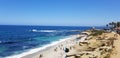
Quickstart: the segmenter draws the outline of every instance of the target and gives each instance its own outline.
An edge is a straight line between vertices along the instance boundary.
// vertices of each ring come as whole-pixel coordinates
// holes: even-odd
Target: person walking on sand
[[[65,58],[67,58],[66,52],[67,54],[69,51],[69,49],[65,47],[64,50],[65,54]]]

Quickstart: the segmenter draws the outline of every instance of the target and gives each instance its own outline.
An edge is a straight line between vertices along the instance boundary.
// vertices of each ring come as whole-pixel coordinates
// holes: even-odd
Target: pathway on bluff
[[[117,38],[117,40],[114,40],[114,44],[113,44],[115,47],[113,50],[110,58],[120,58],[120,35],[118,35]]]

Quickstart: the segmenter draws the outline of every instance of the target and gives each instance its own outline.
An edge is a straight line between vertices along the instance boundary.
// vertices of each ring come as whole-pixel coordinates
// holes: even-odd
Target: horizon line
[[[10,26],[8,25],[15,26],[67,26],[65,27],[69,26],[68,27],[71,25],[30,25],[25,24],[27,25],[17,24],[0,24],[0,25],[4,25],[8,26],[6,25]],[[94,26],[96,25],[91,26],[83,25],[85,26],[79,25],[80,26],[76,25],[72,25],[74,27],[105,27],[105,25],[104,25]]]

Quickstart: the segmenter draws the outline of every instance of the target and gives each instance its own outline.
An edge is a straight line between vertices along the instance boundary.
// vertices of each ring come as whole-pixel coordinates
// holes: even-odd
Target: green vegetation
[[[101,35],[106,32],[102,30],[92,30],[92,34],[90,35],[95,36]]]

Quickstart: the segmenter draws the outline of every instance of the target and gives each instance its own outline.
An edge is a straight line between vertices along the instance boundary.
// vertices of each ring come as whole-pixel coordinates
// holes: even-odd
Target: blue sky
[[[114,21],[120,21],[120,0],[0,0],[0,24],[5,25],[37,25],[44,25],[67,26],[102,26],[109,22]]]

